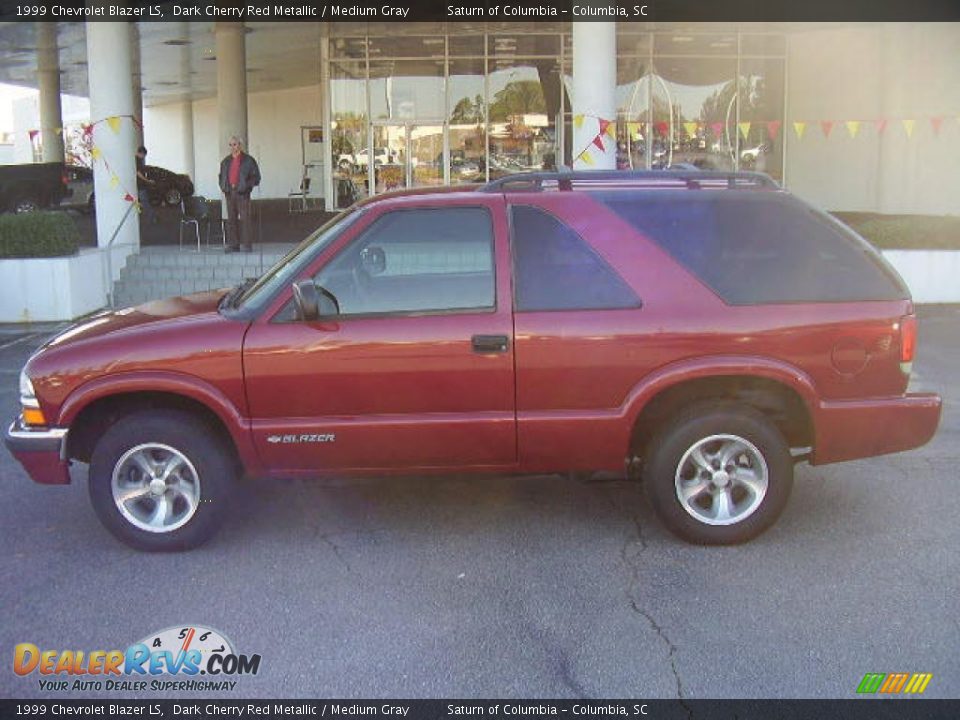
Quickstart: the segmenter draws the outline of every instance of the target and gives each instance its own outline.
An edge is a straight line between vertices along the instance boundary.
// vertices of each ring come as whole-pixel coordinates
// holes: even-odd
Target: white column
[[[100,157],[93,162],[98,246],[105,247],[116,233],[114,244],[139,244],[139,216],[135,209],[128,213],[132,203],[124,198],[128,192],[136,199],[135,147],[135,126],[131,119],[135,112],[131,82],[132,70],[128,23],[95,21],[86,23],[86,37],[91,121],[93,125],[93,145]],[[110,116],[120,118],[116,133],[107,120]],[[118,182],[112,187],[111,178],[115,176]]]
[[[616,140],[609,135],[601,135],[604,151],[592,143],[600,131],[600,120],[616,123],[616,22],[572,22],[573,55],[573,76],[572,111],[574,118],[572,151],[575,169],[616,169]],[[576,156],[585,149],[592,163]],[[577,116],[583,116],[583,122],[577,127]],[[613,125],[609,133],[615,136]]]
[[[195,152],[194,133],[193,104],[192,100],[188,97],[183,100],[181,107],[181,135],[180,140],[182,151],[182,163],[183,173],[189,175],[196,185],[197,181],[195,174]]]
[[[64,162],[64,153],[62,111],[60,90],[59,59],[57,40],[57,23],[37,22],[35,25],[37,36],[39,103],[43,162]]]
[[[228,150],[227,144],[230,135],[239,135],[244,141],[246,149],[250,148],[250,139],[247,135],[247,98],[244,24],[240,22],[217,22],[214,27],[217,63],[217,94],[219,150],[221,156],[225,156]]]
[[[134,127],[135,135],[135,148],[144,144],[144,134],[142,124],[144,115],[143,110],[142,79],[140,44],[140,33],[136,23],[129,23],[130,33],[131,59],[132,73],[131,84],[134,108],[134,114],[141,124]]]

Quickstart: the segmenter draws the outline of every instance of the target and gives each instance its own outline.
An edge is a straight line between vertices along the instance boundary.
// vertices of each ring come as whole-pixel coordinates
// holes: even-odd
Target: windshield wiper
[[[241,296],[256,282],[257,278],[247,278],[228,292],[221,300],[218,307],[221,310],[235,307]]]

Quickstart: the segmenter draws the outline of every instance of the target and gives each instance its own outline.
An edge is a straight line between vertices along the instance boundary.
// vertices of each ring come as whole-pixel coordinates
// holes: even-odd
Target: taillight
[[[903,316],[900,320],[900,368],[906,375],[911,372],[913,359],[915,354],[917,333],[917,320],[915,315],[912,314]]]

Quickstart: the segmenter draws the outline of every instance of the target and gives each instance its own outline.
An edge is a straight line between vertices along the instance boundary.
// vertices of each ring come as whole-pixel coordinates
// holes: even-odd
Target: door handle
[[[472,338],[472,348],[474,352],[481,353],[502,353],[507,352],[509,339],[507,335],[474,335]]]

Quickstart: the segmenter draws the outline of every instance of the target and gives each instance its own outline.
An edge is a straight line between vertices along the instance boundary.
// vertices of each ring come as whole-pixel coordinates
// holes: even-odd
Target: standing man
[[[231,244],[226,248],[226,252],[236,252],[240,250],[241,241],[245,252],[252,252],[252,227],[250,219],[251,195],[253,188],[259,185],[261,177],[258,166],[254,158],[243,151],[243,142],[238,136],[231,136],[228,143],[230,152],[220,163],[219,184],[226,200],[227,220]]]
[[[145,223],[154,224],[158,223],[158,218],[150,200],[149,186],[155,185],[155,181],[151,180],[146,173],[145,159],[147,154],[147,149],[143,146],[138,146],[135,157],[138,197],[138,201],[141,207],[141,211]]]

